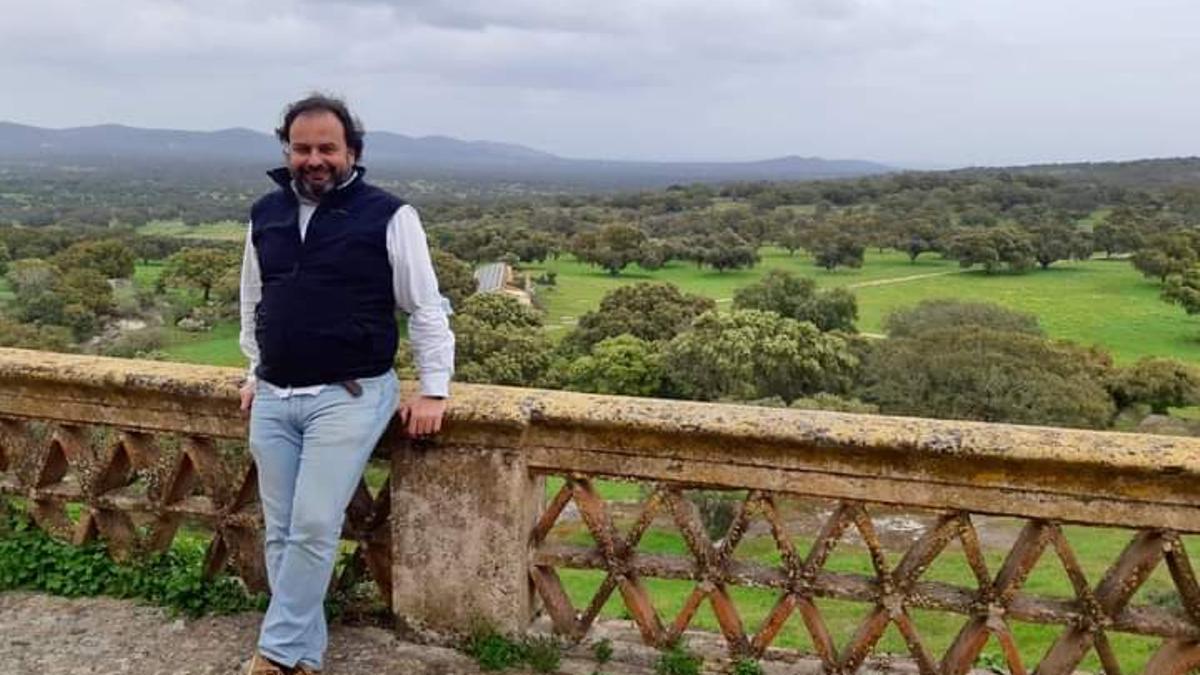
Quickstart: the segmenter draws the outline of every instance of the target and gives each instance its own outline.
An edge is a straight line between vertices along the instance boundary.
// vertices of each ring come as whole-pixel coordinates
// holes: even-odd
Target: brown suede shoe
[[[322,671],[313,669],[311,667],[304,664],[298,664],[292,671],[292,675],[321,675]]]
[[[256,653],[251,660],[247,671],[247,675],[287,675],[286,670],[260,654]]]

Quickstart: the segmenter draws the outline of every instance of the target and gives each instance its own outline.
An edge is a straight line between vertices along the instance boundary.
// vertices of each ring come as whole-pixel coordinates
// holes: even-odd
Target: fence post
[[[542,482],[531,479],[524,456],[520,451],[471,448],[423,448],[411,443],[400,443],[392,456],[393,609],[401,625],[415,626],[440,632],[464,632],[480,620],[503,632],[524,632],[532,618],[533,596],[528,574],[529,536],[542,502],[536,488]]]

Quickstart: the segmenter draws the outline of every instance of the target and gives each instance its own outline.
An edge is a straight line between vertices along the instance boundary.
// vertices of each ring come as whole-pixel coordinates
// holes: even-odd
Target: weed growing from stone
[[[533,670],[540,673],[553,673],[558,670],[561,660],[561,646],[554,638],[545,636],[527,637],[524,643],[526,661]]]
[[[655,675],[700,675],[703,659],[699,656],[690,652],[682,641],[678,641],[670,646],[660,654],[655,666]]]
[[[976,660],[975,666],[982,668],[998,675],[1009,675],[1009,671],[1007,663],[1003,657],[997,654],[985,652],[980,655]]]
[[[764,671],[761,665],[755,660],[747,658],[736,660],[733,665],[729,675],[764,675]]]
[[[553,637],[535,636],[517,639],[507,636],[486,625],[480,625],[474,629],[463,645],[462,651],[474,659],[481,669],[487,671],[500,671],[523,665],[527,665],[536,672],[551,673],[556,672],[561,662],[561,645]]]
[[[592,650],[593,656],[599,665],[603,665],[607,663],[612,659],[613,653],[612,643],[610,639],[606,638],[592,644]]]
[[[488,627],[481,627],[472,632],[463,647],[464,653],[473,658],[482,670],[489,671],[501,671],[518,665],[524,660],[523,647],[520,643]]]

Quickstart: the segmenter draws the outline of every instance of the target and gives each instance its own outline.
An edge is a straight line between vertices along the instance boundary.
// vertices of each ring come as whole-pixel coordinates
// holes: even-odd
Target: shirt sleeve
[[[398,209],[389,223],[387,233],[387,247],[393,273],[393,286],[396,306],[409,315],[409,333],[420,382],[420,390],[423,395],[446,397],[449,393],[449,383],[454,370],[454,356],[455,338],[449,326],[446,302],[440,293],[425,234],[417,211],[409,204]]]
[[[240,306],[240,323],[239,344],[242,352],[249,362],[249,371],[247,378],[252,380],[259,361],[259,349],[256,338],[256,309],[262,295],[261,273],[259,267],[258,259],[251,234],[252,227],[247,227],[245,246],[241,270],[239,302]]]

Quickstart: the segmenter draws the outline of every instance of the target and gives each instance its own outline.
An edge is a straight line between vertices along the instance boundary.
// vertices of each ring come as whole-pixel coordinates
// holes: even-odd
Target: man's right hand
[[[248,414],[250,410],[255,394],[256,383],[252,381],[242,384],[239,390],[240,396],[240,409],[243,414]]]

